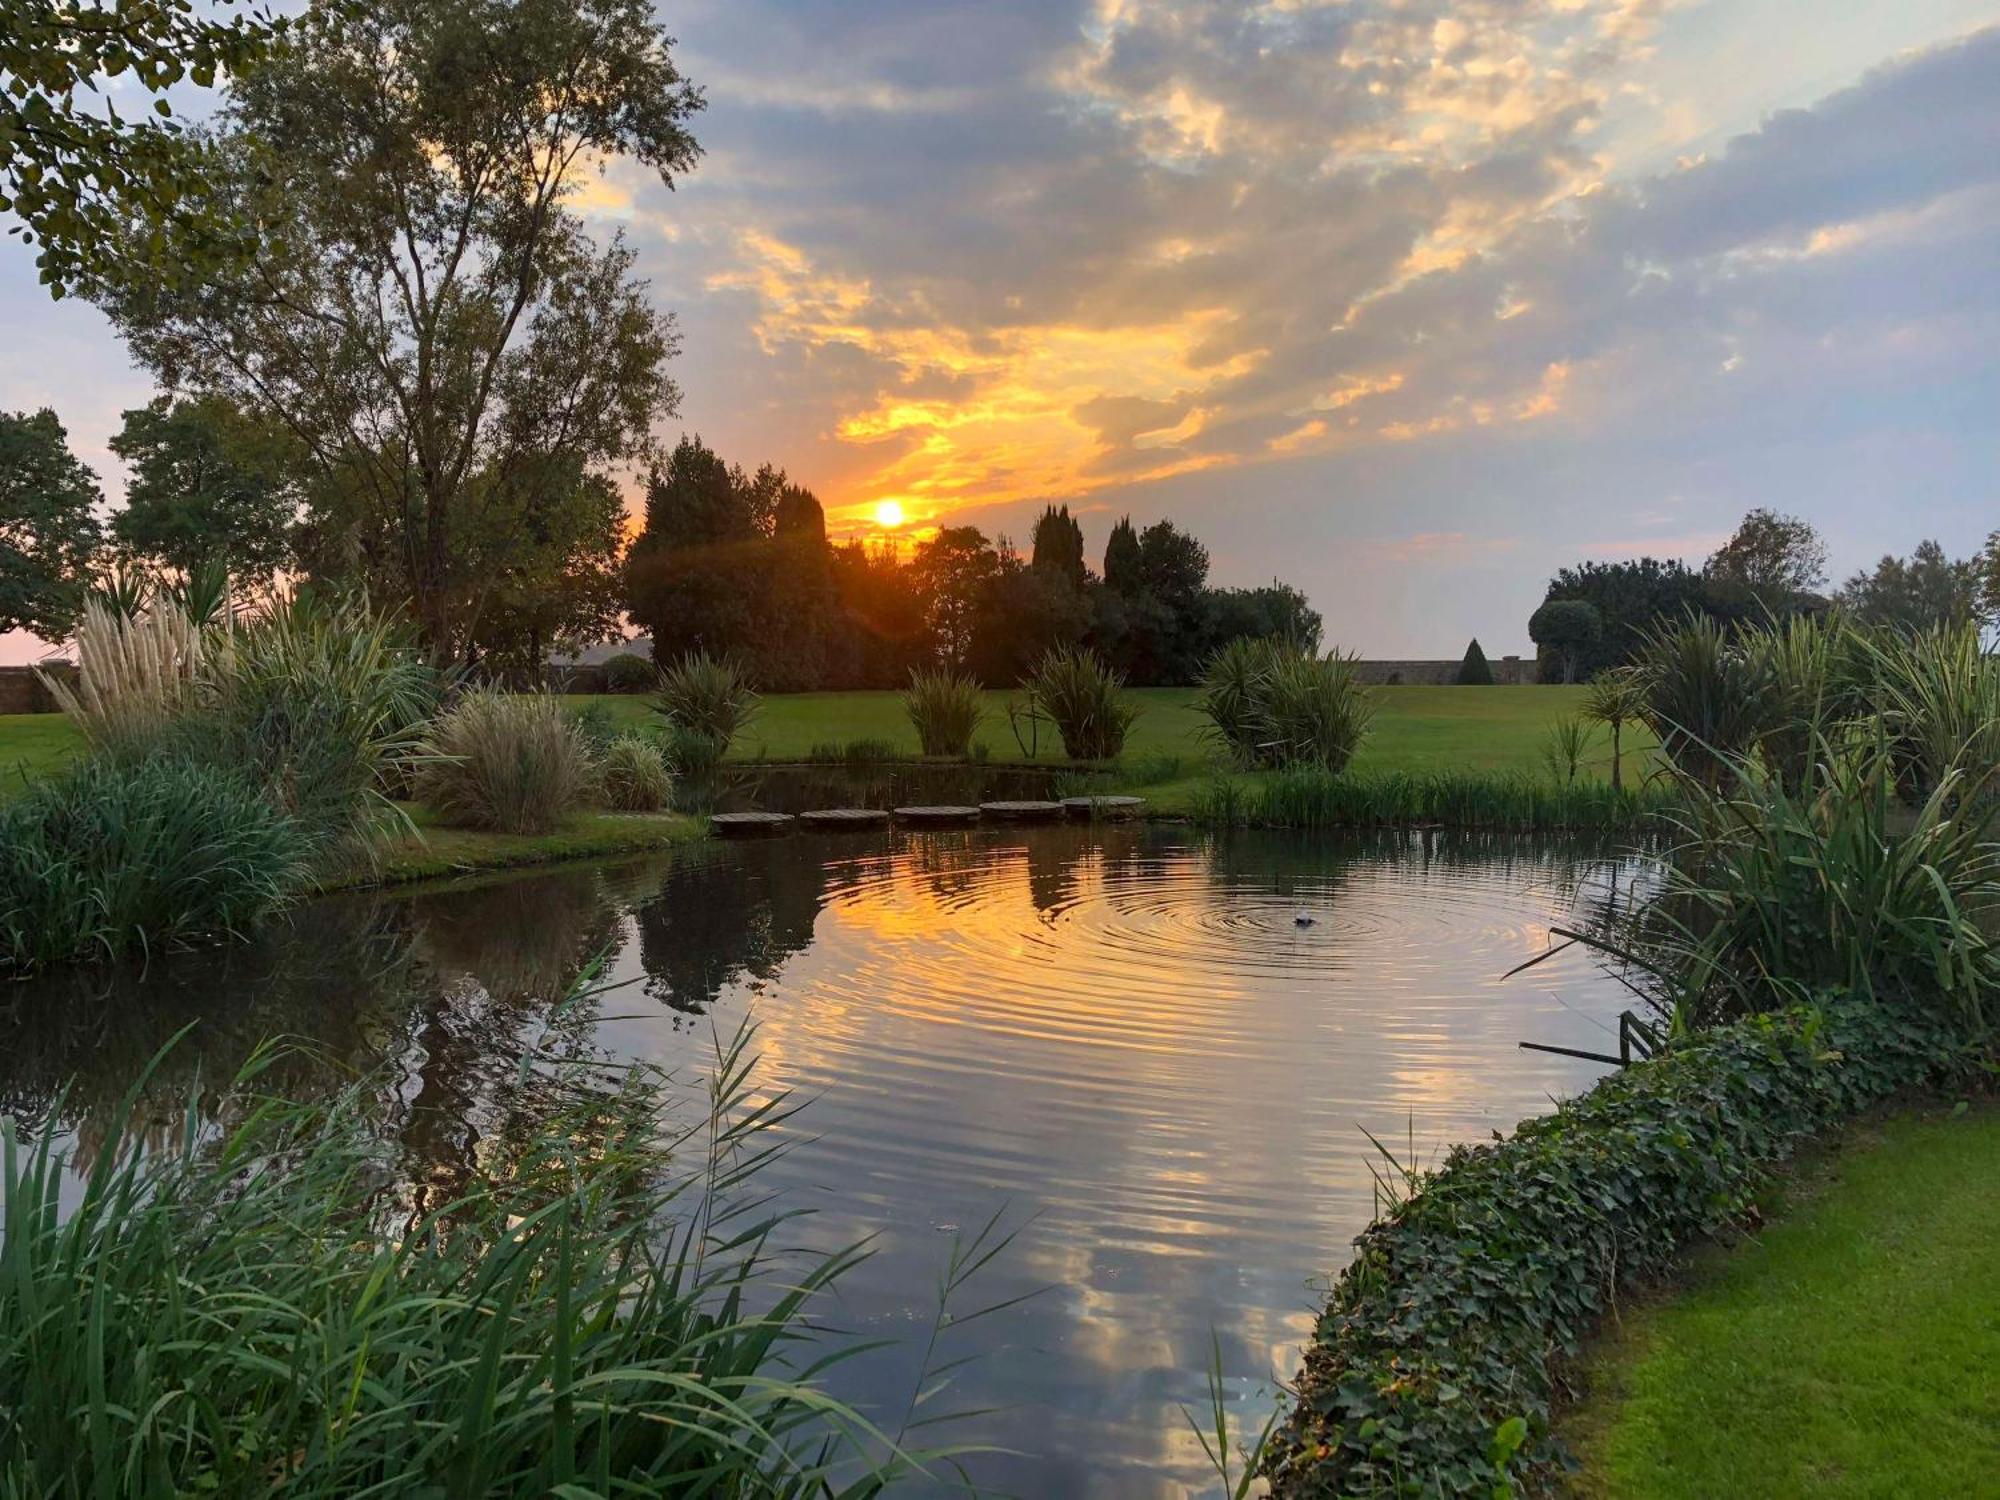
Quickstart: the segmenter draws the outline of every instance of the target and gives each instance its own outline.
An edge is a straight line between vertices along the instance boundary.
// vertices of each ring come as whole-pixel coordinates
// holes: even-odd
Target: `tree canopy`
[[[122,428],[109,445],[130,467],[125,506],[111,517],[110,531],[124,553],[186,573],[218,561],[241,581],[265,581],[291,560],[293,533],[303,496],[297,481],[299,454],[282,428],[241,411],[224,397],[176,400],[163,395],[147,405],[124,412]]]
[[[574,504],[581,476],[605,479],[649,457],[653,422],[674,413],[679,393],[664,369],[678,342],[670,316],[654,308],[623,239],[594,245],[570,203],[605,160],[635,159],[670,184],[699,154],[687,125],[702,97],[681,75],[645,0],[383,0],[367,8],[320,2],[293,25],[284,49],[232,83],[218,127],[204,134],[206,202],[257,219],[265,233],[260,254],[189,284],[109,277],[94,289],[141,359],[171,383],[281,420],[318,473],[309,498],[322,561],[347,555],[375,579],[392,578],[434,657],[468,656],[505,583],[505,556],[558,530],[548,513]]]
[[[65,638],[76,624],[102,540],[95,510],[102,498],[95,474],[70,451],[65,430],[53,411],[44,409],[35,413],[0,413],[0,632],[26,629],[52,642]]]
[[[1836,601],[1862,623],[1912,632],[1933,626],[1981,619],[1988,613],[1981,597],[1983,568],[1978,557],[1953,562],[1936,540],[1921,541],[1908,559],[1885,554],[1872,570],[1857,572],[1844,584]]]

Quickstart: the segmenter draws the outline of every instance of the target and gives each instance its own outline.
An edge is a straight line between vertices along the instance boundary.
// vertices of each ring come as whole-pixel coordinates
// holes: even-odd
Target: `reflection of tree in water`
[[[242,944],[156,958],[150,965],[59,972],[7,987],[0,1019],[10,1043],[0,1054],[0,1112],[12,1114],[30,1134],[49,1129],[73,1131],[79,1165],[87,1168],[103,1147],[103,1125],[169,1042],[133,1108],[139,1139],[155,1143],[178,1131],[191,1097],[205,1120],[224,1089],[260,1045],[277,1038],[286,1045],[258,1086],[301,1099],[327,1091],[404,1050],[408,1039],[405,997],[413,971],[407,914],[382,900],[345,898],[314,903]]]
[[[811,841],[785,839],[743,844],[729,851],[676,859],[666,870],[658,891],[636,908],[640,963],[646,975],[646,992],[678,1013],[699,1015],[718,999],[723,989],[745,976],[760,980],[771,980],[786,959],[810,946],[827,884],[827,865]]]
[[[69,972],[10,987],[1,1021],[12,1043],[0,1055],[0,1107],[30,1130],[68,1130],[82,1170],[102,1152],[106,1125],[156,1053],[185,1028],[137,1101],[136,1133],[143,1142],[177,1130],[191,1097],[206,1122],[225,1087],[257,1047],[274,1038],[288,1045],[258,1087],[295,1097],[310,1097],[375,1071],[386,1080],[382,1116],[410,1179],[434,1191],[462,1185],[494,1140],[521,1137],[551,1101],[539,1071],[524,1065],[541,1055],[588,1050],[594,1006],[559,1006],[591,958],[614,944],[622,917],[598,870],[584,869],[404,896],[381,893],[316,900],[246,943],[103,972]]]

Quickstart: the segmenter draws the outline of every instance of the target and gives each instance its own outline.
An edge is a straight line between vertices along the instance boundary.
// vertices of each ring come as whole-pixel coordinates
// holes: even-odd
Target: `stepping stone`
[[[1124,795],[1101,795],[1063,798],[1061,806],[1072,819],[1121,819],[1134,817],[1144,805],[1144,798]]]
[[[825,830],[886,827],[890,821],[890,813],[885,809],[855,808],[832,808],[807,811],[799,815],[800,821],[808,827]]]
[[[977,823],[981,812],[977,806],[955,805],[919,805],[895,808],[895,818],[902,822],[932,826],[961,826]]]
[[[709,821],[713,832],[722,837],[754,837],[788,832],[796,820],[792,815],[772,812],[735,812],[713,814]]]
[[[1039,821],[1056,819],[1065,815],[1062,802],[1047,800],[1001,800],[980,803],[980,811],[987,816],[1004,821]]]

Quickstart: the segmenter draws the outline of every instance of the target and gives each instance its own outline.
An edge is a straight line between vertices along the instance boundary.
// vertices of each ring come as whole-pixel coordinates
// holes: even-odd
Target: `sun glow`
[[[905,520],[905,512],[900,502],[893,499],[884,499],[876,503],[873,514],[876,524],[885,529],[893,529],[901,526]]]

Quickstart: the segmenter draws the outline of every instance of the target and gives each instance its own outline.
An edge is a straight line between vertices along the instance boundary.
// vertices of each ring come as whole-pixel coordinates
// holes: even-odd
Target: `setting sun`
[[[884,528],[891,529],[901,526],[906,517],[901,503],[892,499],[885,499],[876,503],[874,510],[874,517],[876,524]]]

